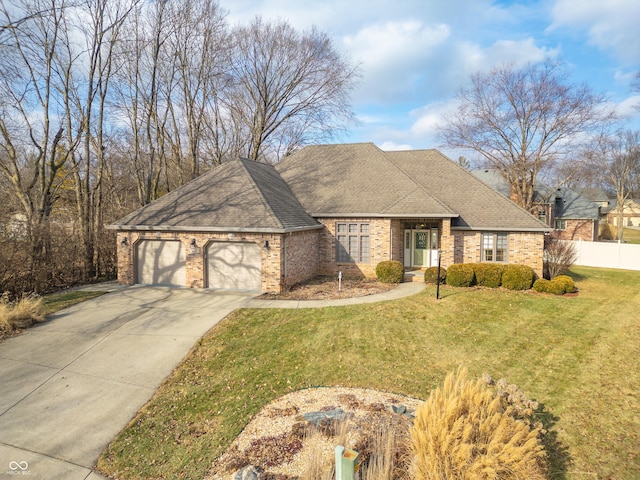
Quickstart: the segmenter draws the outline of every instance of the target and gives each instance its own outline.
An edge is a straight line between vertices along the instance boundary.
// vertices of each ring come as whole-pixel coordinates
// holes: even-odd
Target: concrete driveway
[[[49,317],[48,321],[0,344],[0,478],[14,478],[18,475],[27,475],[33,479],[85,479],[96,480],[103,477],[91,471],[101,452],[150,398],[160,384],[186,355],[199,338],[233,310],[246,304],[257,294],[156,287],[128,287],[66,309]]]

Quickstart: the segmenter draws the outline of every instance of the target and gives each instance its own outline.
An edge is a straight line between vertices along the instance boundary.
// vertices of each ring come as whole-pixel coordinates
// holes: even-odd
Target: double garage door
[[[261,291],[261,249],[257,244],[248,242],[212,242],[207,246],[205,254],[205,280],[207,288],[222,289],[252,290]],[[175,240],[142,240],[137,247],[137,283],[151,285],[163,285],[186,286],[186,251],[182,242]]]

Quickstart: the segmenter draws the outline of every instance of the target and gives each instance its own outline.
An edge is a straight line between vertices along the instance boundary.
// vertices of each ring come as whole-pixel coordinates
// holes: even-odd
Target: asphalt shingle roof
[[[452,221],[452,228],[480,230],[541,231],[548,230],[547,226],[508,199],[480,181],[469,172],[452,161],[436,149],[420,150],[387,152],[387,155],[422,186],[460,216]]]
[[[599,211],[598,204],[590,200],[584,196],[573,190],[565,187],[555,189],[539,182],[534,193],[534,203],[552,204],[556,208],[555,215],[556,219],[583,219],[595,220],[599,218]],[[509,197],[509,187],[506,181],[496,169],[479,169],[473,171],[472,174],[498,192],[504,196]],[[560,202],[556,202],[556,198],[562,199]]]
[[[386,154],[372,143],[327,145],[305,147],[276,165],[277,170],[307,211],[316,217],[339,216],[357,216],[454,217],[458,214],[441,202],[406,173],[397,167]]]
[[[237,159],[225,163],[125,217],[112,226],[117,229],[187,230],[204,231],[248,231],[281,232],[318,228],[322,226],[306,212],[293,195],[289,188],[272,166],[243,159]]]
[[[127,230],[244,231],[282,232],[318,228],[322,226],[314,217],[349,217],[452,218],[452,228],[488,230],[535,231],[549,230],[545,225],[463,169],[436,150],[386,152],[371,143],[312,146],[303,148],[285,159],[275,167],[243,159],[229,161],[118,221],[111,228]]]

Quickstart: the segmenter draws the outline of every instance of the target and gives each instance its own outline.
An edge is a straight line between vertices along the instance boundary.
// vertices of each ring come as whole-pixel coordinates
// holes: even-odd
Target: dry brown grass
[[[44,308],[41,298],[31,295],[24,295],[19,299],[15,301],[10,301],[8,295],[4,294],[0,299],[0,331],[10,334],[11,332],[28,327],[36,323],[44,320]]]
[[[410,432],[414,456],[413,479],[437,480],[469,478],[478,479],[517,479],[542,480],[546,478],[544,464],[545,451],[539,439],[539,431],[524,422],[516,420],[510,406],[506,406],[482,381],[469,381],[465,370],[458,370],[457,374],[451,373],[447,375],[443,386],[434,390],[426,402],[417,409],[415,422]]]

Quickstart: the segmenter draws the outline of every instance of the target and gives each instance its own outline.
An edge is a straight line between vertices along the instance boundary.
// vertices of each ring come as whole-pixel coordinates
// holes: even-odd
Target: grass
[[[640,244],[640,230],[628,228],[625,228],[623,232],[623,238],[626,243],[636,244]]]
[[[103,295],[106,292],[90,291],[66,291],[45,295],[42,297],[45,315],[51,314],[63,309],[93,298]]]
[[[27,328],[33,324],[44,321],[46,316],[86,300],[102,295],[105,292],[91,292],[69,291],[45,295],[40,297],[25,295],[16,302],[9,302],[6,297],[0,297],[0,342],[6,338],[18,334],[23,328]]]
[[[435,287],[430,286],[418,295],[383,303],[319,309],[243,309],[232,314],[205,336],[146,406],[104,452],[97,466],[106,474],[119,478],[201,478],[253,416],[272,400],[291,391],[319,385],[338,385],[374,388],[426,399],[431,391],[443,382],[446,374],[459,366],[467,367],[472,378],[486,372],[494,378],[505,377],[529,397],[544,404],[546,426],[552,425],[558,442],[551,458],[551,479],[640,478],[640,374],[640,316],[640,272],[575,267],[571,272],[581,293],[576,297],[561,297],[503,290],[441,287],[441,300],[435,301]]]

